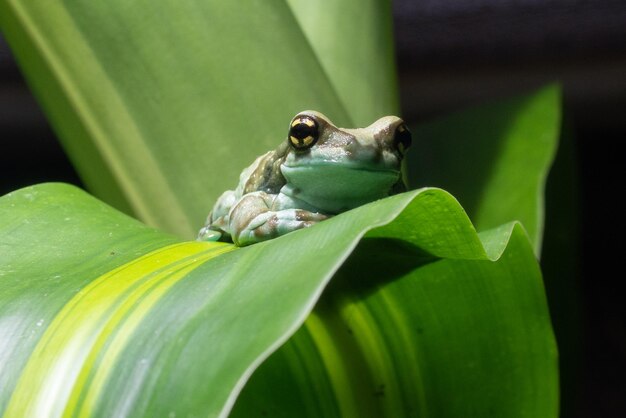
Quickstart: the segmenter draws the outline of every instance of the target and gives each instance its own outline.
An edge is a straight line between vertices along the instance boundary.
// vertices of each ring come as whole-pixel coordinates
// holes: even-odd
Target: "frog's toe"
[[[271,211],[262,212],[245,225],[233,228],[238,232],[233,238],[236,245],[243,246],[272,239],[296,230],[309,227],[320,221],[327,219],[327,215],[300,210],[289,209],[275,212]]]
[[[199,232],[197,239],[197,241],[217,241],[221,238],[222,234],[220,231],[214,230],[207,226],[204,226]]]

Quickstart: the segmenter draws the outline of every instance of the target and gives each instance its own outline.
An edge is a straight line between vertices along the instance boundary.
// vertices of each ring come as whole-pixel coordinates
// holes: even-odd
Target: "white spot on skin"
[[[43,325],[44,321],[43,319],[39,319],[41,320],[37,321],[36,325],[37,327],[41,327]]]

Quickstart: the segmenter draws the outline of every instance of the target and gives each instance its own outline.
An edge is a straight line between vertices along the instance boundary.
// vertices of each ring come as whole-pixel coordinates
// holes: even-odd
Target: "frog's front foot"
[[[287,209],[276,211],[270,209],[274,197],[263,192],[255,192],[244,197],[233,209],[230,214],[230,228],[233,241],[237,246],[244,246],[274,238],[296,230],[308,227],[320,221],[327,219],[328,215],[297,209]]]

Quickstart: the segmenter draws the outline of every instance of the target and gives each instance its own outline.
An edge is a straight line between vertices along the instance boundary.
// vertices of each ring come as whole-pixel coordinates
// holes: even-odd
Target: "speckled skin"
[[[298,113],[292,122],[303,116],[314,120],[318,128],[317,143],[304,150],[292,146],[289,140],[285,141],[274,150],[259,157],[241,173],[237,189],[227,191],[220,196],[199,233],[198,240],[232,240],[238,247],[270,239],[298,229],[304,228],[342,212],[364,204],[405,190],[401,177],[400,168],[406,144],[399,144],[396,132],[405,128],[401,118],[393,116],[383,117],[366,128],[352,129],[337,128],[321,113],[312,111]]]

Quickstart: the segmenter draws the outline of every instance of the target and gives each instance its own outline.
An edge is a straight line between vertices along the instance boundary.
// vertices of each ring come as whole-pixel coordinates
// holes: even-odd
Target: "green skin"
[[[224,192],[217,201],[198,237],[199,241],[231,240],[238,246],[244,246],[274,238],[298,229],[308,227],[342,212],[405,190],[400,171],[403,155],[410,142],[398,140],[398,132],[407,130],[401,118],[393,116],[383,117],[366,128],[354,129],[338,128],[323,115],[315,111],[304,111],[293,117],[291,128],[303,117],[317,124],[316,142],[305,150],[292,144],[295,140],[290,129],[287,141],[283,142],[278,148],[259,157],[241,173],[237,189]]]

